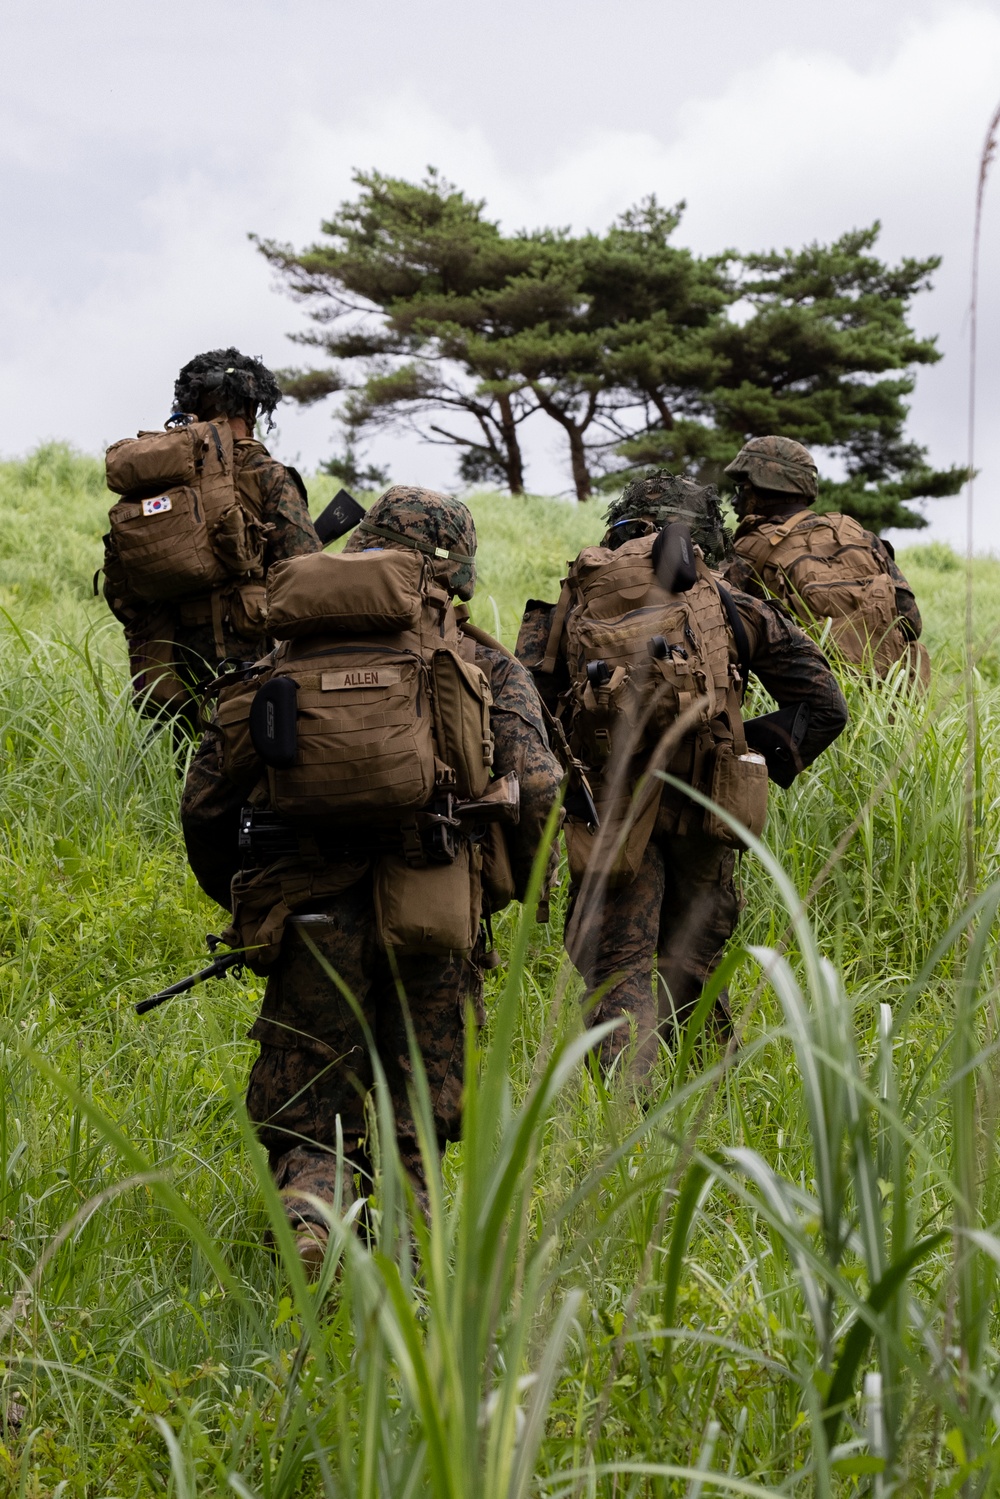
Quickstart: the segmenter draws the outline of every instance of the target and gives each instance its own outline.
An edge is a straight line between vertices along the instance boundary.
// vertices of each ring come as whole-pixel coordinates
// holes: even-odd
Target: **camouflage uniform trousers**
[[[635,1026],[634,1070],[640,1076],[651,1068],[659,1051],[657,1036],[688,1019],[737,924],[741,904],[734,885],[735,850],[697,831],[684,835],[656,834],[647,846],[635,880],[628,884],[607,890],[593,919],[571,938],[570,955],[588,985],[588,995],[605,988],[588,1018],[590,1026],[626,1015]],[[630,1044],[630,1029],[623,1025],[602,1042],[601,1061],[608,1067]],[[728,999],[722,995],[719,1018],[728,1023]],[[653,963],[657,969],[654,1001]]]
[[[332,1202],[336,1185],[335,1149],[338,1116],[341,1124],[347,1168],[344,1202],[352,1200],[353,1173],[371,1171],[365,1144],[368,1125],[365,1102],[373,1084],[373,1069],[364,1030],[356,1013],[301,938],[304,931],[353,996],[370,1031],[388,1083],[402,1162],[420,1192],[423,1174],[408,1089],[412,1075],[404,1009],[398,989],[402,987],[427,1079],[439,1147],[460,1135],[465,1013],[469,1002],[482,1022],[482,973],[473,961],[457,956],[398,956],[398,979],[377,935],[370,875],[365,877],[310,916],[294,918],[287,928],[278,964],[268,980],[260,1015],[249,1033],[262,1047],[248,1082],[247,1108],[286,1200],[301,1191]],[[290,1205],[292,1219],[319,1216],[302,1202]]]

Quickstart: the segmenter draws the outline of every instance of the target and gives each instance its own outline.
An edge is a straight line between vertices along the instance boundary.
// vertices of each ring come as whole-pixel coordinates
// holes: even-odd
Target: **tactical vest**
[[[734,543],[737,555],[750,563],[766,590],[786,604],[807,628],[828,625],[831,642],[854,665],[872,667],[880,677],[907,652],[907,640],[899,625],[893,580],[873,552],[869,535],[855,518],[837,514],[816,515],[808,510],[781,521],[759,521],[744,533],[741,526]]]
[[[266,528],[240,496],[235,483],[232,433],[228,422],[192,422],[186,426],[148,432],[114,443],[106,453],[106,478],[109,490],[124,497],[109,510],[111,534],[128,591],[148,603],[178,602],[209,593],[225,584],[258,582],[262,579]]]
[[[655,536],[632,539],[617,549],[586,547],[570,568],[553,624],[542,670],[553,671],[557,652],[564,654],[570,681],[562,709],[574,751],[598,776],[608,771],[614,757],[641,769],[662,768],[702,792],[755,833],[762,831],[766,817],[767,771],[762,757],[747,751],[740,705],[742,685],[737,669],[730,663],[730,633],[720,589],[699,553],[694,583],[683,592],[670,593],[656,580],[651,559]],[[683,822],[701,826],[709,835],[738,846],[740,839],[722,819],[693,805]],[[633,876],[654,822],[657,797],[642,825],[646,833],[617,866],[618,878]]]

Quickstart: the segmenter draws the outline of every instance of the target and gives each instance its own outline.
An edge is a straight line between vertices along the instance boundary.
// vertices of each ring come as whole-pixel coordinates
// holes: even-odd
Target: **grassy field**
[[[667,1057],[645,1106],[589,1068],[578,1016],[579,983],[561,956],[561,902],[543,928],[507,913],[498,933],[507,963],[488,980],[488,1023],[471,1070],[465,1139],[447,1155],[430,1232],[407,1221],[398,1167],[384,1129],[373,1253],[345,1228],[321,1284],[307,1288],[287,1249],[276,1258],[261,1245],[282,1217],[240,1107],[260,980],[211,984],[140,1021],[131,1003],[200,963],[204,937],[221,919],[187,873],[176,820],[178,788],[167,743],[129,708],[119,632],[91,591],[107,503],[98,463],[54,446],[0,469],[0,733],[4,895],[0,961],[0,1494],[90,1496],[509,1496],[997,1493],[1000,1489],[1000,1364],[996,1344],[1000,1233],[998,999],[994,935],[1000,871],[1000,562],[975,563],[975,904],[968,908],[962,844],[967,711],[963,694],[964,566],[945,548],[915,546],[899,558],[919,596],[936,671],[928,700],[846,684],[853,719],[837,745],[789,792],[774,791],[765,845],[741,861],[746,910],[728,973],[743,1046],[728,1063],[708,1039]],[[548,500],[474,499],[482,547],[475,620],[512,643],[525,597],[552,597],[567,558],[601,533],[599,512]],[[316,481],[314,510],[333,484]]]

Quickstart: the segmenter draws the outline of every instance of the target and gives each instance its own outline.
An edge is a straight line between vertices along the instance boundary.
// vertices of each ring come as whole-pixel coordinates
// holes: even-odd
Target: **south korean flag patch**
[[[146,516],[151,516],[167,512],[172,509],[172,502],[169,496],[164,495],[146,499],[142,501],[142,513]]]

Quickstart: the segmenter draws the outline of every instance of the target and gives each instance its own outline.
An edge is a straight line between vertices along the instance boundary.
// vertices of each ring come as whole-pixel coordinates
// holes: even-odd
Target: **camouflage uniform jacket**
[[[305,492],[297,473],[272,458],[264,445],[255,439],[247,438],[234,441],[234,466],[237,491],[248,510],[272,528],[267,537],[263,562],[264,574],[277,561],[322,549],[309,514]],[[116,550],[110,535],[105,536],[105,566],[104,597],[130,638],[169,628],[176,645],[193,660],[215,661],[217,653],[209,599],[194,598],[171,605],[152,604],[128,592]],[[258,655],[267,647],[256,621],[249,618],[232,597],[239,585],[222,591],[227,604],[224,634],[226,653],[239,656]]]
[[[782,521],[809,509],[796,499],[786,505],[767,510],[767,514],[747,516],[740,524],[734,536],[735,559],[728,567],[725,575],[732,586],[744,592],[763,598],[766,594],[758,575],[748,558],[740,555],[740,542],[765,522]],[[879,569],[892,579],[895,589],[896,610],[902,630],[907,639],[915,641],[921,636],[922,619],[911,587],[895,561],[894,551],[890,543],[872,533],[864,531]],[[809,522],[803,520],[801,528],[804,533],[809,530]],[[814,516],[815,523],[820,523],[821,517]],[[837,514],[831,517],[836,522]]]
[[[504,830],[517,899],[524,898],[536,850],[562,779],[561,768],[550,749],[538,695],[526,670],[515,660],[476,643],[476,661],[490,676],[493,701],[490,717],[494,738],[494,776],[515,773],[520,785],[520,816],[517,824]],[[259,772],[252,768],[245,780],[237,783],[227,778],[222,765],[222,737],[214,724],[209,727],[192,762],[182,797],[181,818],[189,861],[202,888],[223,907],[230,904],[230,883],[241,865],[237,839],[239,810],[260,780]],[[343,849],[360,879],[369,866],[370,839],[365,848]],[[557,859],[553,849],[548,875],[554,879]]]

